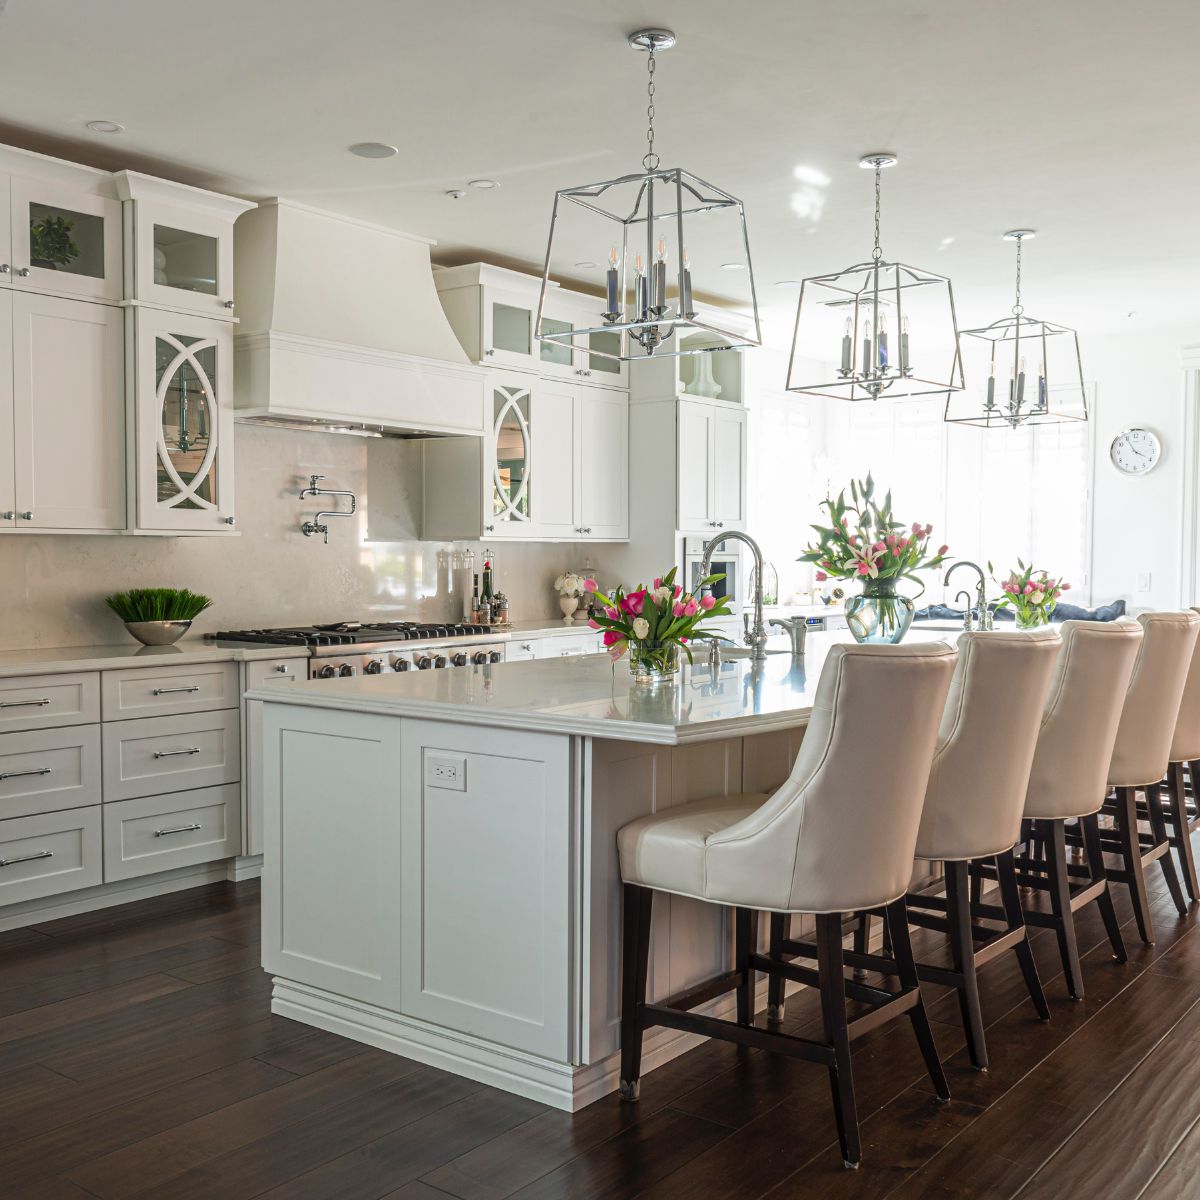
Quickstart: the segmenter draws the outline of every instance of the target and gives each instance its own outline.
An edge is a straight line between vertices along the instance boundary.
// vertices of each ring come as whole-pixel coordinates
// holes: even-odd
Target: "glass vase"
[[[674,679],[679,670],[680,654],[679,644],[675,642],[635,641],[630,639],[628,656],[631,673],[635,684],[652,684],[656,682]]]
[[[864,581],[863,593],[850,599],[846,607],[847,624],[855,640],[860,643],[885,644],[898,644],[907,633],[913,620],[914,606],[911,599],[898,593],[895,579]]]
[[[1017,629],[1026,630],[1036,629],[1048,623],[1050,615],[1048,611],[1042,608],[1031,608],[1025,609],[1016,609],[1015,614],[1015,622]]]

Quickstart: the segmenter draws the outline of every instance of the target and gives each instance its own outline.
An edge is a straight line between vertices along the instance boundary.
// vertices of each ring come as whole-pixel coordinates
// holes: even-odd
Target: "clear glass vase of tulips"
[[[1010,571],[1006,580],[998,582],[1004,596],[996,603],[996,608],[1012,608],[1018,629],[1031,629],[1047,624],[1050,620],[1062,593],[1070,589],[1070,584],[1060,579],[1053,578],[1044,570],[1028,566],[1018,559],[1016,569]],[[991,573],[994,569],[989,561],[988,568]]]
[[[673,568],[664,575],[655,578],[651,586],[641,585],[628,591],[617,587],[610,596],[597,592],[594,579],[585,580],[586,591],[593,592],[599,605],[590,622],[592,627],[603,631],[604,645],[613,663],[627,655],[634,681],[648,683],[673,677],[678,672],[681,655],[692,661],[691,643],[723,636],[719,628],[702,625],[708,619],[730,615],[727,600],[711,595],[710,587],[725,577],[717,573],[699,581],[695,593],[685,592],[675,581],[678,568]]]

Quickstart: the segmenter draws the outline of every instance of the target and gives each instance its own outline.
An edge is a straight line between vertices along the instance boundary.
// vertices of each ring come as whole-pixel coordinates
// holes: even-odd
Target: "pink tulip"
[[[934,526],[930,523],[925,526],[924,533],[923,537],[927,537],[931,534]]]
[[[902,537],[897,540],[897,547],[902,550],[906,548],[910,543],[910,539]]]
[[[605,615],[611,620],[616,620],[621,616],[620,611],[617,607],[609,606],[605,606]]]
[[[597,581],[593,578],[589,577],[584,580],[583,585],[585,592],[589,593],[593,593],[597,591]]]
[[[629,615],[638,616],[642,614],[644,608],[647,592],[643,589],[631,593],[621,601],[621,608]]]
[[[661,577],[655,577],[653,581],[653,589],[656,590],[662,586],[662,581]]]
[[[681,595],[682,591],[682,586],[677,584],[674,588],[673,593],[674,597],[677,598]]]
[[[600,629],[601,627],[598,622],[594,619],[589,619],[588,624],[591,628],[596,629]]]
[[[829,578],[825,571],[819,570],[815,572],[814,578],[816,582],[824,582]]]
[[[901,548],[898,544],[897,546],[893,547],[891,552],[893,557],[897,557],[898,558],[901,554]]]
[[[700,605],[705,611],[712,609],[716,604],[716,599],[710,592],[700,598]]]
[[[684,615],[690,617],[695,616],[699,611],[699,604],[695,598],[689,598],[684,607]]]
[[[680,637],[679,640],[680,644],[687,644],[688,640],[686,637]]]
[[[886,548],[884,542],[878,541],[872,545],[872,551],[876,553],[882,553]]]
[[[1069,583],[1063,583],[1061,586],[1061,590],[1065,592],[1066,590],[1070,590],[1071,586]]]
[[[1027,583],[1024,588],[1024,594],[1028,596],[1032,595],[1034,590],[1032,583]]]
[[[867,564],[863,562],[859,562],[856,569],[859,576],[864,576],[868,575],[869,571]]]
[[[938,551],[938,556],[944,556],[947,552],[949,548],[947,544],[943,544]]]
[[[888,547],[890,548],[895,546],[897,538],[894,534],[887,535],[885,540]]]
[[[859,541],[857,535],[851,535],[848,540],[850,545],[854,547],[858,547]]]
[[[614,630],[605,630],[602,640],[605,647],[612,647],[621,641],[625,640],[623,634]]]
[[[685,612],[683,603],[676,601],[672,608],[673,615],[677,618],[683,617]]]

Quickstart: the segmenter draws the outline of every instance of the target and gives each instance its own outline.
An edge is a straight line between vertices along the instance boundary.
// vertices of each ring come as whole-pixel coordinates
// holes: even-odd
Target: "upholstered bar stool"
[[[1057,630],[1047,627],[1033,631],[963,633],[958,640],[959,658],[943,716],[928,783],[916,846],[917,858],[944,863],[945,896],[910,892],[908,902],[911,923],[949,934],[952,969],[918,962],[919,978],[957,989],[971,1062],[983,1071],[988,1064],[976,969],[1007,951],[1014,950],[1036,1011],[1043,1020],[1051,1018],[1029,943],[1016,881],[1013,848],[1019,837],[1025,797],[1046,698],[1062,641]],[[1000,886],[1001,907],[970,902],[969,867],[992,863]]]
[[[1145,881],[1145,868],[1157,860],[1181,917],[1187,913],[1187,906],[1170,851],[1159,785],[1167,771],[1171,745],[1200,626],[1200,615],[1191,610],[1142,614],[1137,618],[1143,629],[1143,638],[1125,697],[1107,781],[1112,793],[1101,811],[1113,818],[1113,829],[1101,829],[1101,848],[1122,858],[1121,867],[1107,869],[1108,878],[1128,884],[1139,932],[1145,944],[1153,944],[1153,927]],[[1144,789],[1145,801],[1141,811],[1148,825],[1148,832],[1140,831],[1137,792]],[[1067,840],[1079,844],[1079,836]]]
[[[1200,636],[1193,652],[1171,744],[1166,782],[1166,800],[1163,806],[1169,842],[1179,861],[1179,867],[1188,896],[1193,900],[1200,899],[1200,887],[1190,835],[1200,818],[1193,816],[1188,807],[1188,791],[1185,768],[1194,788],[1200,764]]]
[[[1070,621],[1061,624],[1062,645],[1042,719],[1025,801],[1022,840],[1031,851],[1036,846],[1040,855],[1027,854],[1018,859],[1018,884],[1049,894],[1050,913],[1028,906],[1024,914],[1027,924],[1055,929],[1069,994],[1079,1000],[1084,992],[1072,914],[1091,902],[1098,904],[1117,961],[1125,962],[1125,951],[1110,891],[1101,849],[1098,818],[1129,682],[1143,637],[1142,625],[1128,618],[1109,623]],[[1086,854],[1086,866],[1067,863],[1067,822],[1078,825]]]
[[[824,1063],[828,1069],[844,1162],[853,1168],[862,1158],[853,1089],[850,1044],[858,1036],[901,1014],[909,1016],[938,1096],[949,1095],[922,999],[908,935],[905,901],[927,778],[957,652],[941,642],[894,646],[834,645],[822,670],[808,727],[788,780],[771,797],[724,796],[683,805],[632,822],[617,833],[624,909],[621,1093],[627,1099],[638,1098],[643,1030],[660,1025]],[[735,908],[734,969],[682,994],[648,1004],[646,997],[651,911],[655,891]],[[865,909],[883,910],[889,923],[899,987],[895,992],[847,980],[842,939],[842,915]],[[762,971],[772,984],[792,980],[820,988],[824,1039],[807,1039],[754,1026],[755,973]],[[816,968],[757,951],[757,912],[816,914],[816,946],[788,949],[816,959]],[[693,1012],[700,1005],[736,989],[737,1023]],[[866,1011],[852,1021],[847,1019],[847,997],[867,1003]]]

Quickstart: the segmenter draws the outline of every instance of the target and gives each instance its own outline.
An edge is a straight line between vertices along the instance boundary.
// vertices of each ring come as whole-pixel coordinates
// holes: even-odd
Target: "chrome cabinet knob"
[[[490,533],[494,531],[495,527],[494,524],[486,524],[485,527],[485,531]]]
[[[232,528],[236,523],[236,518],[232,516],[227,516],[229,517],[222,518],[223,522]]]
[[[6,274],[11,272],[11,268],[10,264],[6,263],[0,263],[0,274]]]
[[[235,306],[235,301],[231,299],[223,301],[223,307],[229,310],[233,310]]]
[[[485,351],[485,356],[490,357],[494,356],[495,352],[494,348],[490,348]]]
[[[7,520],[13,520],[15,517],[15,512],[11,511],[7,511],[0,513],[0,519]]]
[[[26,267],[16,269],[16,273],[19,277],[26,278],[31,274],[30,268]]]
[[[287,664],[276,664],[275,671],[278,673],[285,675],[289,673],[289,668]]]
[[[32,521],[34,515],[32,511],[24,511],[19,514],[21,519],[28,521]]]
[[[581,532],[585,534],[590,535],[592,531],[591,527],[584,527]]]

